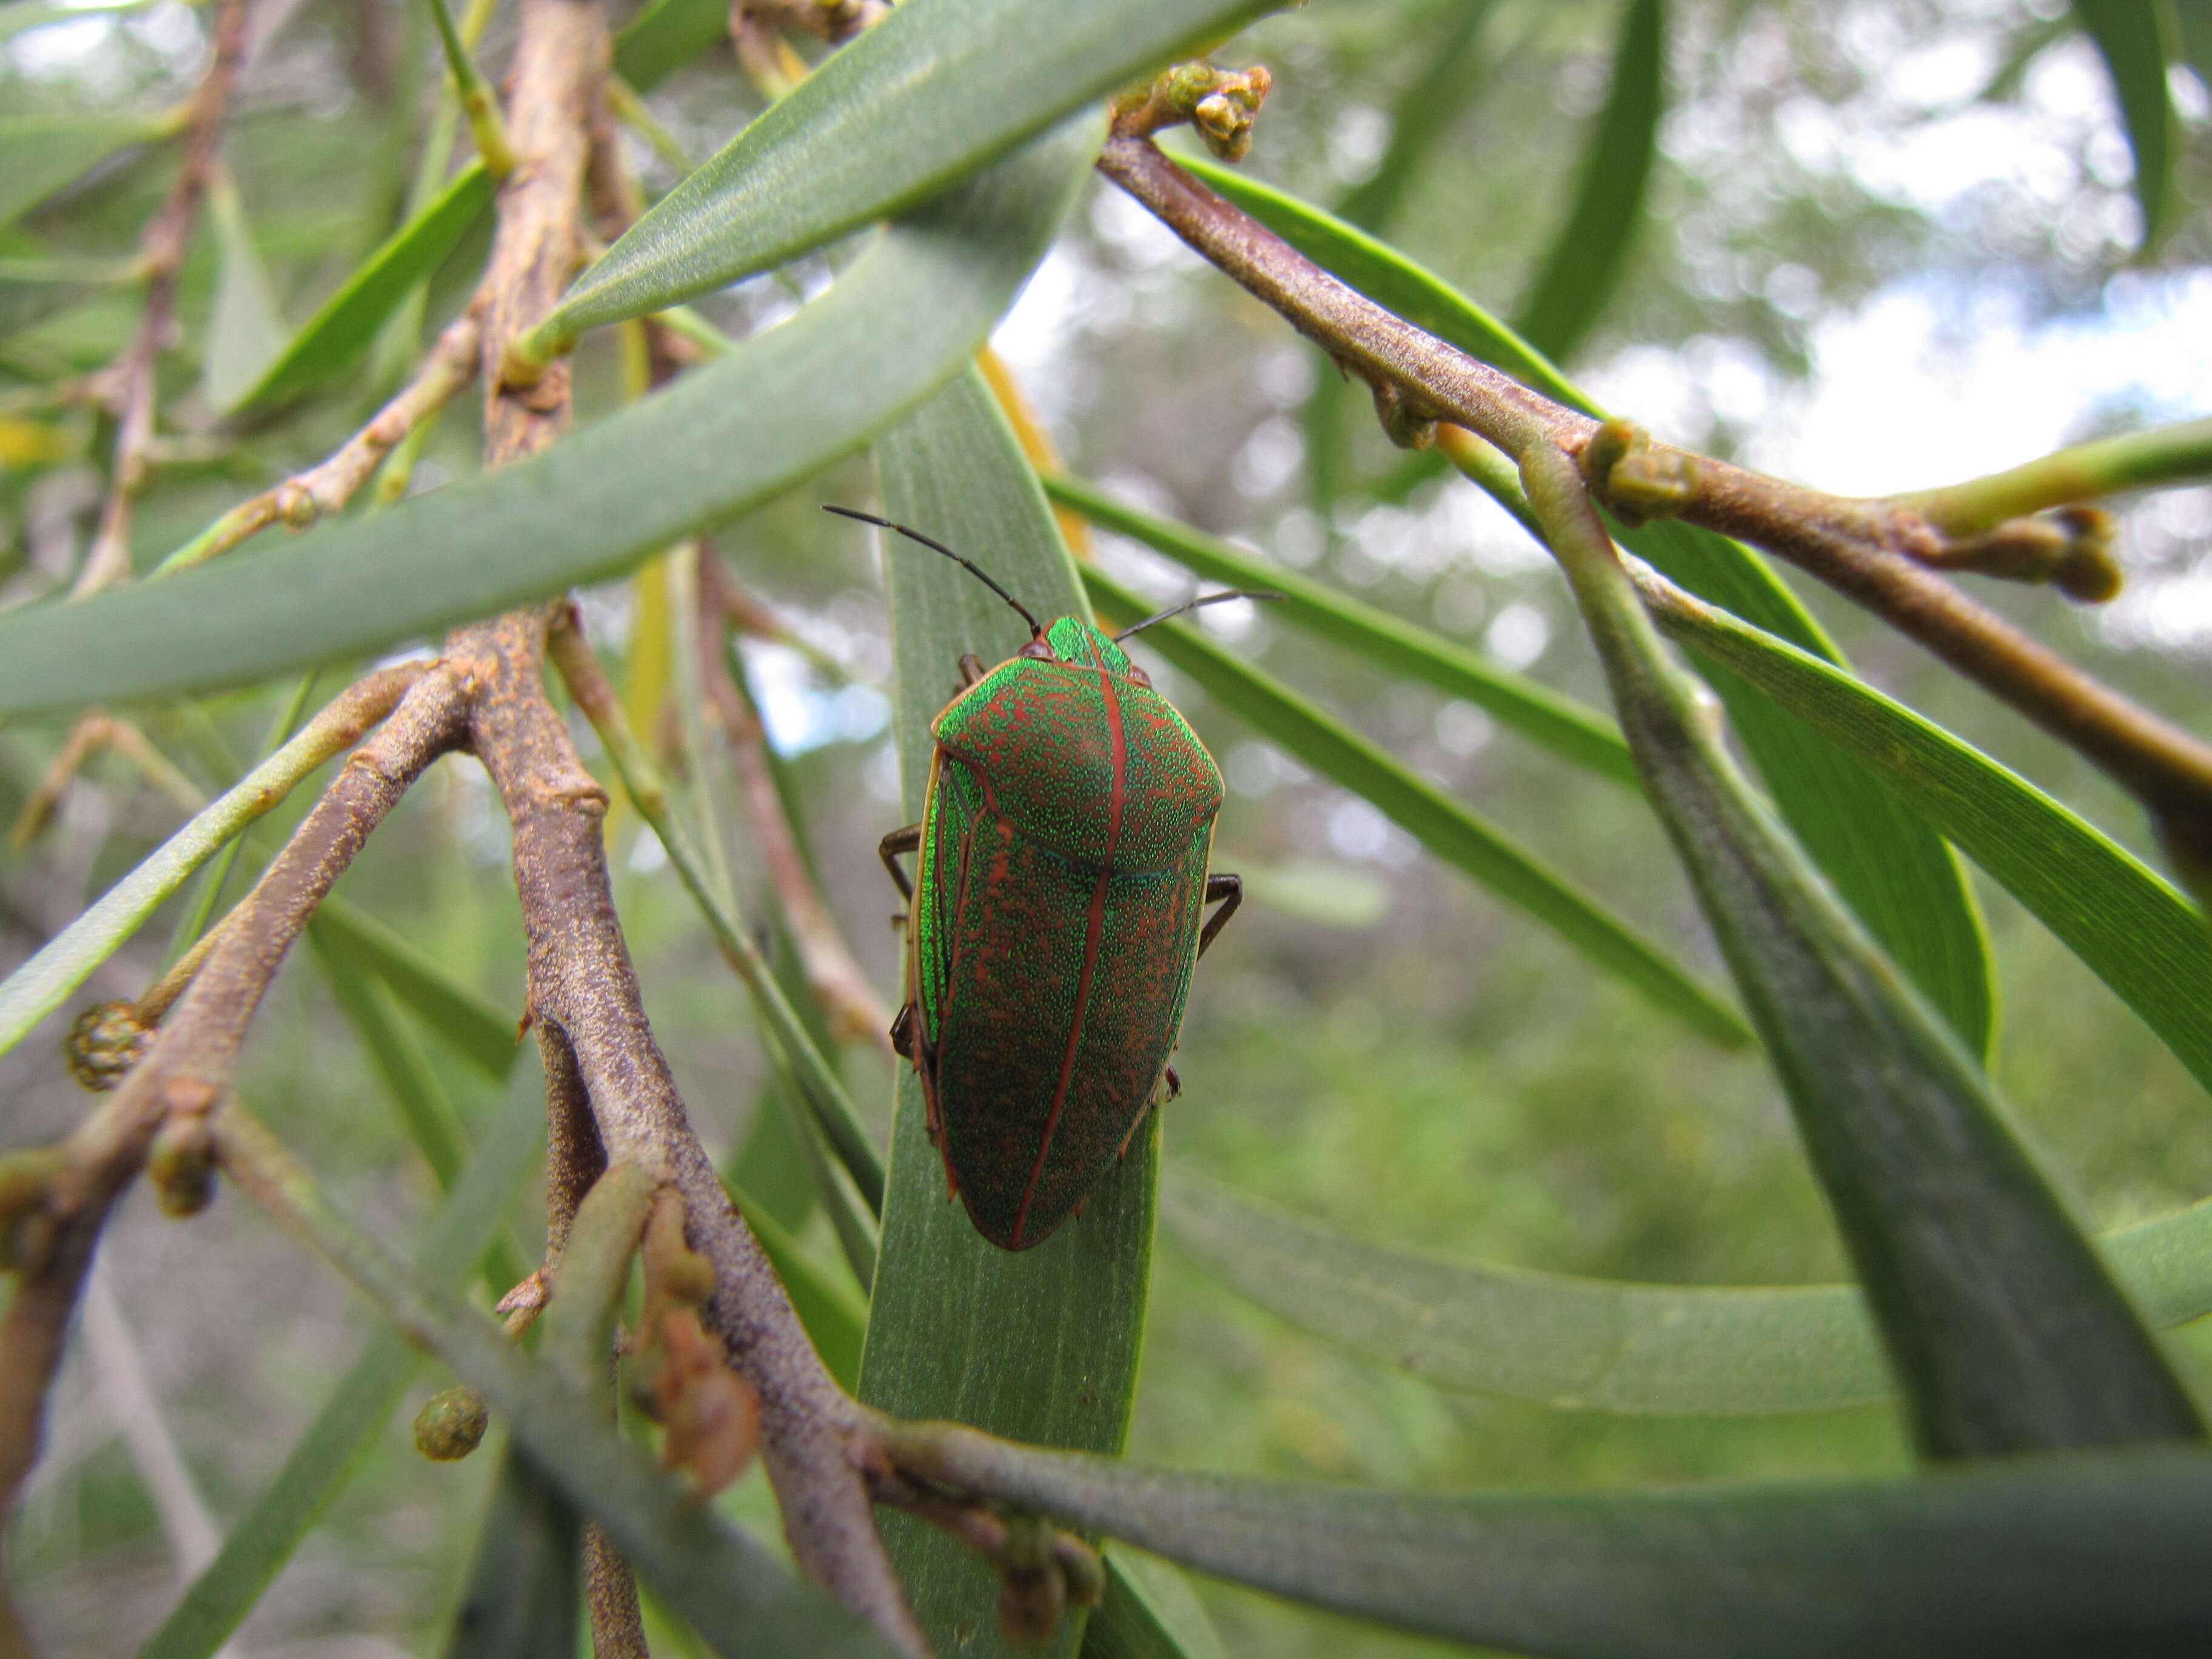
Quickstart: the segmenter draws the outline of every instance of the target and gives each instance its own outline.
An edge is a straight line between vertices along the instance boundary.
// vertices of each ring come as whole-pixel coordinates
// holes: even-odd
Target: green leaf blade
[[[10,222],[126,149],[166,137],[178,130],[175,116],[96,113],[31,116],[0,120],[0,226]]]
[[[1090,1194],[1083,1212],[1036,1248],[1011,1254],[985,1242],[947,1191],[944,1161],[928,1139],[918,1077],[900,1066],[889,1185],[862,1374],[861,1400],[899,1417],[951,1419],[1022,1439],[1109,1452],[1121,1448],[1132,1409],[1149,1279],[1158,1155],[1158,1113],[1149,1115],[1123,1159]],[[1084,592],[1036,479],[977,372],[969,371],[876,447],[885,513],[961,549],[1041,615],[1083,614]],[[1007,606],[967,574],[925,550],[895,540],[884,549],[898,682],[896,729],[908,816],[919,818],[932,750],[929,724],[957,684],[962,653],[1003,661],[1025,643],[1026,631]],[[996,1627],[994,1577],[967,1550],[906,1517],[886,1517],[885,1539],[938,1650],[1003,1658],[1012,1654]],[[1048,1652],[1074,1653],[1081,1620],[1071,1620]]]
[[[342,900],[330,899],[319,908],[312,927],[317,947],[378,976],[431,1028],[484,1075],[497,1082],[510,1074],[521,1052],[522,1022],[458,980],[427,952],[384,922]]]
[[[530,460],[264,551],[247,553],[71,605],[26,607],[0,618],[0,714],[252,682],[497,611],[622,569],[702,526],[722,521],[793,486],[888,427],[966,363],[1048,245],[1094,148],[1088,131],[1066,131],[988,169],[927,210],[897,223],[817,301],[734,353]]]
[[[392,234],[347,280],[262,370],[240,386],[225,407],[234,412],[270,406],[313,390],[347,371],[366,354],[381,326],[418,282],[434,271],[490,205],[496,188],[480,161],[471,161],[416,216]]]
[[[1577,199],[1553,249],[1530,287],[1516,323],[1516,332],[1554,362],[1569,357],[1598,318],[1615,287],[1644,215],[1644,202],[1656,149],[1656,130],[1664,110],[1665,17],[1662,0],[1628,0],[1615,56],[1613,84],[1584,161]]]
[[[1706,1038],[1728,1047],[1747,1042],[1748,1030],[1725,1000],[1692,976],[1662,951],[1516,842],[1347,726],[1327,714],[1261,671],[1233,657],[1193,630],[1171,623],[1148,629],[1146,641],[1220,702],[1305,764],[1367,800],[1441,858],[1549,927],[1595,964],[1611,972]],[[1121,625],[1134,623],[1150,611],[1138,597],[1092,568],[1083,574],[1093,603]]]
[[[1440,1385],[1565,1408],[1626,1415],[1744,1417],[1831,1411],[1876,1403],[1893,1392],[1861,1292],[1850,1285],[1731,1286],[1655,1285],[1584,1278],[1376,1244],[1266,1206],[1198,1178],[1178,1175],[1163,1189],[1162,1216],[1175,1239],[1231,1288],[1302,1328]],[[2106,1236],[2116,1270],[2158,1328],[2170,1328],[2212,1313],[2212,1200]]]
[[[1060,474],[1043,480],[1048,495],[1105,528],[1134,538],[1206,580],[1283,596],[1273,613],[1362,653],[1380,665],[1488,709],[1499,721],[1580,766],[1634,787],[1639,781],[1626,747],[1609,718],[1526,677],[1498,667],[1471,651],[1274,563],[1256,560],[1225,542],[1121,504],[1087,481]]]
[[[2013,894],[2127,1004],[2208,1089],[2212,1089],[2212,944],[2201,911],[2165,878],[2053,798],[1928,720],[1808,652],[1677,593],[1653,607],[1661,628],[1857,760],[1869,775],[1940,831]]]
[[[900,7],[834,55],[661,200],[578,278],[539,336],[569,339],[588,329],[661,308],[787,262],[880,217],[906,210],[1136,75],[1166,65],[1185,46],[1231,32],[1268,8],[1267,0],[922,0]]]
[[[2171,102],[2167,77],[2169,64],[2175,59],[2179,27],[2169,0],[2072,0],[2073,17],[2094,43],[2110,76],[2135,162],[2134,188],[2143,221],[2138,250],[2149,252],[2165,230],[2175,193],[2174,168],[2179,145],[2179,122]]]

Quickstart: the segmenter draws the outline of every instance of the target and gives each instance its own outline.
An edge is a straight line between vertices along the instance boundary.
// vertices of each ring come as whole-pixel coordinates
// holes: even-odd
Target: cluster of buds
[[[2103,604],[2118,595],[2124,575],[2112,550],[2114,524],[2110,514],[2092,506],[2065,507],[2046,514],[2007,520],[1972,538],[1944,543],[1939,549],[1915,551],[1921,562],[1948,571],[1966,571],[2002,580],[2053,586],[2070,599],[2083,604]]]
[[[1695,457],[1653,445],[1647,433],[1630,421],[1616,418],[1604,422],[1590,436],[1578,457],[1581,473],[1595,495],[1622,523],[1632,527],[1677,514],[1693,498],[1699,481]]]
[[[721,1341],[705,1328],[701,1311],[715,1288],[712,1263],[690,1248],[684,1237],[683,1205],[672,1191],[663,1189],[647,1221],[643,1248],[645,1300],[638,1331],[632,1342],[631,1396],[641,1410],[664,1430],[663,1462],[668,1468],[690,1470],[702,1497],[723,1489],[742,1473],[757,1449],[760,1431],[760,1401],[750,1386],[732,1369]]]
[[[1195,127],[1214,155],[1225,161],[1239,161],[1249,152],[1254,121],[1272,86],[1269,71],[1263,66],[1230,71],[1201,61],[1175,65],[1148,83],[1125,91],[1113,100],[1110,112],[1115,133],[1143,137],[1184,122]]]
[[[82,1087],[94,1092],[105,1092],[116,1088],[151,1046],[155,1029],[145,1021],[137,1003],[118,1000],[95,1003],[79,1014],[64,1042],[64,1056],[70,1075]]]

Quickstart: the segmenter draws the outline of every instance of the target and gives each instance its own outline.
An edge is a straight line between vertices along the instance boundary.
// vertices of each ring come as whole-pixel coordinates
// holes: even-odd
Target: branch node
[[[2118,596],[2124,576],[2112,550],[2115,531],[2112,517],[2100,508],[2080,505],[2063,507],[2049,514],[2005,520],[1980,535],[1911,550],[1919,562],[1949,572],[1965,571],[2014,582],[2051,585],[2070,599],[2086,605],[2103,604]]]
[[[1397,384],[1386,379],[1374,381],[1372,390],[1376,411],[1386,434],[1397,447],[1417,451],[1430,449],[1437,441],[1437,412],[1418,399],[1409,398]]]
[[[1582,475],[1594,495],[1625,525],[1632,527],[1679,513],[1694,499],[1701,482],[1696,457],[1653,444],[1647,432],[1630,421],[1616,417],[1602,422],[1587,439],[1578,457]]]
[[[177,1218],[191,1218],[205,1209],[215,1195],[216,1180],[215,1147],[204,1110],[173,1113],[157,1132],[148,1153],[147,1173],[164,1213]]]

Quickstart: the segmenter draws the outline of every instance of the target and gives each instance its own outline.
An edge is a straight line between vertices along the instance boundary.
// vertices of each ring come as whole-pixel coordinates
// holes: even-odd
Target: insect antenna
[[[1034,616],[1023,605],[976,564],[936,540],[909,527],[870,514],[826,503],[823,510],[890,530],[938,552],[963,567],[1017,611],[1030,626],[1033,638],[1042,638],[1044,631]]]
[[[1249,599],[1258,601],[1278,601],[1285,598],[1282,593],[1271,591],[1231,590],[1192,599],[1162,611],[1118,633],[1112,638],[1118,643],[1153,625],[1205,605],[1236,599]]]

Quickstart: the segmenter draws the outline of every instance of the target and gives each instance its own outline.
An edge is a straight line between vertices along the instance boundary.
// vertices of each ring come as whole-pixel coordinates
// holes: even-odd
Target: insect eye
[[[1034,640],[1021,649],[1018,654],[1020,658],[1049,661],[1054,659],[1054,649],[1046,640],[1041,638]]]
[[[1134,684],[1142,687],[1150,688],[1152,684],[1147,673],[1140,667],[1133,665],[1128,672],[1127,678]]]

